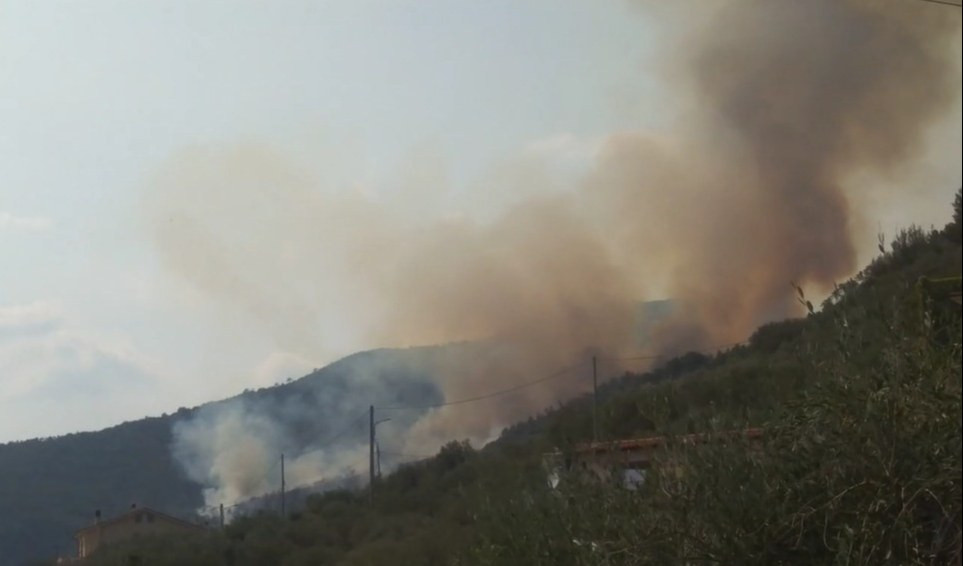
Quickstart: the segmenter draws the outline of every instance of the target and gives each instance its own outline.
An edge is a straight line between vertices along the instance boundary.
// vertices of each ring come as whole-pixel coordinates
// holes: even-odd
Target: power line
[[[331,444],[353,430],[357,430],[352,427],[361,419],[367,415],[368,411],[365,410],[354,418],[346,421],[347,425],[317,443],[319,445]],[[263,494],[250,497],[248,499],[238,500],[231,504],[225,504],[223,509],[228,510],[240,506],[245,506],[250,505],[252,501],[260,498],[273,496],[277,492],[270,491]],[[279,466],[283,460],[283,454],[281,460],[275,460],[274,464],[264,473],[265,478],[270,477]],[[219,506],[212,505],[199,508],[204,512],[219,510]],[[303,484],[294,487],[295,490],[311,484]],[[282,494],[285,487],[282,487]]]
[[[573,370],[585,365],[585,362],[580,362],[563,368],[537,379],[519,384],[515,386],[482,395],[441,403],[418,406],[399,406],[377,407],[378,410],[422,410],[469,403],[483,400],[507,394],[541,383],[558,378]]]
[[[666,357],[660,354],[661,355],[645,355],[626,357],[600,357],[599,359],[603,361],[608,361],[613,362],[654,360]]]
[[[957,7],[963,7],[963,4],[959,4],[945,0],[921,0],[921,1],[950,6]]]
[[[421,454],[403,453],[394,451],[382,450],[380,454],[387,456],[392,456],[403,459],[426,459],[435,457],[438,454]]]
[[[345,421],[349,424],[337,432],[319,442],[318,445],[325,444],[330,444],[339,439],[352,430],[354,430],[352,426],[358,421],[367,416],[369,410],[365,409],[364,411],[351,420]]]
[[[663,359],[670,359],[679,355],[671,354],[651,354],[649,355],[643,355],[623,357],[600,357],[599,359],[603,361],[615,362],[636,361],[647,361]],[[747,344],[749,339],[740,341],[720,344],[705,349],[700,353],[717,353],[724,349],[735,346]]]
[[[507,394],[560,377],[582,366],[587,362],[580,362],[561,369],[546,376],[511,387],[486,394],[452,401],[418,406],[398,406],[376,407],[376,409],[384,411],[393,410],[423,410],[463,404],[484,400],[490,398]],[[599,358],[606,361],[634,361],[664,359],[668,356],[664,354],[646,355],[626,357]],[[741,341],[721,344],[707,349],[716,352],[725,348],[746,343],[748,341]]]
[[[228,511],[237,508],[245,513],[267,509],[273,504],[269,502],[281,492],[277,491],[268,491],[260,494],[251,496],[246,499],[238,500],[231,504],[223,504],[223,510]],[[363,468],[366,458],[363,460],[359,460],[353,465],[344,467],[351,472],[348,475],[360,476],[362,474],[358,470]],[[318,481],[297,484],[293,486],[289,486],[289,491],[296,491],[315,487]],[[209,505],[199,508],[200,514],[204,515],[211,514],[219,510],[220,505]]]
[[[476,402],[508,394],[539,384],[563,377],[574,370],[585,366],[587,362],[578,362],[555,371],[542,377],[507,388],[476,396],[446,402],[416,406],[399,405],[375,408],[383,411],[424,410]],[[322,440],[317,444],[331,444],[353,430],[353,426],[360,420],[369,415],[370,408],[365,410],[354,418],[346,421],[348,425]],[[617,362],[665,359],[667,355],[662,354],[598,358],[603,361],[613,361]],[[382,454],[391,455],[402,458],[422,459],[434,457],[433,455],[413,454],[406,454],[390,451],[382,451]],[[717,352],[725,348],[746,343],[746,340],[718,345],[709,350]],[[225,510],[233,509],[250,501],[246,500],[223,506]],[[272,473],[280,462],[276,462],[267,472],[267,476]],[[218,507],[211,506],[212,511]]]

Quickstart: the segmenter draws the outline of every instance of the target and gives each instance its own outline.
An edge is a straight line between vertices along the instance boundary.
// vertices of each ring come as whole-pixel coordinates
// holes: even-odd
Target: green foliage
[[[722,442],[695,448],[678,446],[667,449],[639,492],[592,481],[575,472],[564,478],[558,493],[537,483],[516,486],[517,497],[493,502],[480,520],[480,537],[463,563],[484,565],[535,564],[611,565],[618,564],[949,564],[960,560],[961,506],[961,333],[959,309],[938,328],[924,323],[912,293],[904,292],[939,241],[913,229],[897,237],[894,254],[916,249],[916,256],[888,257],[874,263],[871,276],[848,288],[846,300],[832,302],[805,323],[787,323],[791,330],[763,326],[750,342],[755,352],[731,352],[722,364],[695,372],[682,381],[645,388],[639,394],[639,408],[648,394],[664,433],[680,431],[679,420],[698,421],[702,430],[724,430],[764,423],[766,438],[761,448],[742,442]],[[760,392],[771,410],[761,421],[746,410]],[[694,416],[707,406],[712,410],[700,419]]]
[[[947,225],[944,230],[944,235],[952,242],[959,244],[961,241],[961,193],[963,193],[963,188],[957,191],[954,199],[953,208],[953,213],[952,222]]]
[[[204,566],[218,563],[224,557],[225,545],[223,540],[212,533],[208,534],[168,536],[145,536],[126,543],[107,546],[97,553],[95,558],[83,563],[98,566]]]
[[[670,447],[639,493],[571,476],[562,494],[531,484],[517,497],[489,508],[480,539],[465,563],[480,564],[787,564],[945,564],[959,557],[961,514],[961,434],[960,344],[935,344],[909,317],[880,315],[883,326],[872,336],[881,342],[883,353],[875,365],[865,366],[846,347],[863,343],[856,333],[842,327],[840,344],[817,350],[811,370],[821,375],[817,384],[768,423],[766,440],[761,449],[739,441],[693,448]],[[740,423],[719,423],[721,430]]]

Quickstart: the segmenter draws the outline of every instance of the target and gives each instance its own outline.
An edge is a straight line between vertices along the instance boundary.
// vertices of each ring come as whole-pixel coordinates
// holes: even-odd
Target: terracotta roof
[[[748,439],[754,439],[761,438],[764,430],[760,428],[747,428],[749,429],[711,433],[703,433],[683,435],[675,437],[669,437],[661,436],[603,442],[598,442],[582,445],[576,448],[576,452],[605,452],[624,451],[645,448],[655,448],[663,446],[672,441],[684,444],[696,444],[705,442],[712,439],[737,436],[742,436]]]
[[[199,530],[205,530],[205,527],[172,516],[147,507],[137,507],[110,519],[100,521],[92,525],[78,529],[75,533],[75,537],[85,532],[123,522],[128,517],[134,514],[144,512],[148,512],[161,519],[167,522]]]

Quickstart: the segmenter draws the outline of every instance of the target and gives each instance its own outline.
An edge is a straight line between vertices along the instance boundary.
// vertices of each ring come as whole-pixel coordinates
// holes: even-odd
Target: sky
[[[588,2],[583,0],[403,1],[57,1],[1,0],[0,5],[0,442],[91,430],[224,397],[300,375],[353,351],[392,344],[368,343],[354,325],[350,304],[332,308],[321,343],[291,347],[253,318],[209,302],[164,267],[149,216],[158,181],[184,153],[241,146],[269,147],[313,178],[312,190],[355,194],[382,200],[416,186],[430,197],[398,200],[440,214],[483,214],[508,199],[497,187],[506,173],[531,158],[546,166],[562,191],[588,167],[604,137],[622,131],[669,136],[683,111],[680,95],[665,86],[672,74],[661,55],[679,24],[664,25],[657,12],[624,1]],[[949,200],[961,181],[959,101],[950,116],[937,129],[912,178],[926,180],[925,198],[880,197],[873,205],[876,222],[861,249],[875,246],[875,233],[911,223],[940,225],[947,221]],[[692,26],[705,16],[693,9]]]

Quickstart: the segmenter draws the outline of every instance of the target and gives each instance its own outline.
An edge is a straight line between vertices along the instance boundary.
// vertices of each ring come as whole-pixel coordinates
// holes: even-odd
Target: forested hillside
[[[0,564],[19,564],[30,558],[73,554],[72,532],[89,524],[98,508],[107,517],[123,512],[133,503],[152,506],[178,516],[191,516],[204,505],[203,483],[189,477],[171,449],[177,424],[238,406],[290,434],[292,455],[311,448],[311,443],[341,427],[344,421],[365,411],[369,402],[398,403],[428,403],[438,401],[440,393],[429,376],[415,372],[418,362],[430,349],[380,350],[356,354],[289,383],[246,392],[234,398],[124,424],[96,432],[75,433],[59,437],[0,444]],[[363,427],[338,439],[338,446],[354,446],[367,442]],[[314,410],[298,412],[283,409],[305,405]]]
[[[961,544],[961,329],[959,304],[948,298],[961,273],[960,196],[957,192],[953,222],[941,230],[906,229],[881,249],[881,255],[851,280],[841,284],[822,305],[813,305],[804,288],[796,291],[809,316],[761,326],[747,342],[714,355],[690,353],[643,374],[627,374],[601,388],[600,435],[607,439],[660,434],[671,439],[665,453],[677,465],[653,468],[641,489],[628,492],[614,483],[587,482],[578,474],[567,475],[557,492],[547,487],[539,455],[553,448],[567,449],[592,437],[590,400],[582,397],[506,430],[500,440],[480,449],[454,439],[435,456],[406,465],[375,483],[373,504],[365,491],[341,490],[309,498],[306,509],[284,517],[269,513],[237,520],[224,530],[184,540],[147,539],[103,550],[92,564],[222,565],[411,564],[534,565],[699,564],[959,564]],[[731,430],[749,426],[765,429],[761,451],[737,441],[692,449],[671,444],[676,433]]]

